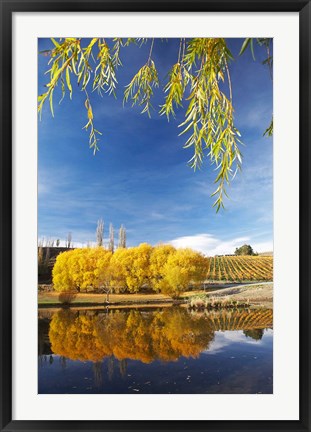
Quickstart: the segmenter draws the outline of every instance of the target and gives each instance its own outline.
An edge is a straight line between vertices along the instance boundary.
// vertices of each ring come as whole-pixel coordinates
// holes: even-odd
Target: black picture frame
[[[1,235],[0,266],[1,284],[0,297],[1,319],[1,360],[0,374],[1,416],[1,431],[67,431],[72,430],[97,431],[101,430],[108,431],[161,431],[176,430],[183,431],[198,430],[219,431],[243,430],[254,431],[310,431],[310,309],[310,198],[310,115],[311,75],[310,36],[311,8],[310,1],[292,0],[204,0],[191,2],[182,0],[157,1],[129,0],[94,0],[89,2],[84,0],[67,1],[19,0],[21,1],[0,0],[1,12],[1,86],[0,90],[1,110],[1,141],[0,150],[1,172]],[[299,336],[300,348],[299,372],[300,400],[300,418],[296,421],[177,421],[28,421],[12,421],[12,318],[12,245],[12,96],[12,13],[17,12],[87,12],[85,11],[144,12],[168,12],[172,11],[189,12],[211,11],[216,12],[299,12],[300,98],[300,142],[299,146],[300,156],[299,174],[300,186],[299,193],[300,231],[300,267],[299,316],[300,332]]]

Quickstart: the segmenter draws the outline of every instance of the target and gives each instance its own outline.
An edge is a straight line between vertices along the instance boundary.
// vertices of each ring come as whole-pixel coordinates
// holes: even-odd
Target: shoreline
[[[61,303],[58,299],[58,294],[54,292],[52,293],[39,293],[38,298],[38,309],[55,308],[94,307],[139,307],[152,305],[160,307],[162,305],[172,306],[177,305],[183,305],[187,303],[189,297],[200,295],[206,295],[210,297],[216,297],[220,299],[227,298],[238,301],[249,301],[251,307],[265,306],[263,307],[273,308],[273,282],[256,282],[249,284],[235,284],[230,286],[218,287],[218,289],[189,291],[185,293],[177,300],[161,294],[110,294],[111,302],[103,301],[104,294],[78,294],[76,299],[68,304]],[[53,301],[54,297],[56,301]]]

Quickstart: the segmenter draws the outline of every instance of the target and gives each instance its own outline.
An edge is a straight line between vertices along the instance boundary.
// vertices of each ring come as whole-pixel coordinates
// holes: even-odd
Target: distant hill
[[[263,256],[273,256],[273,251],[269,251],[271,252],[264,252],[258,253],[258,255]]]

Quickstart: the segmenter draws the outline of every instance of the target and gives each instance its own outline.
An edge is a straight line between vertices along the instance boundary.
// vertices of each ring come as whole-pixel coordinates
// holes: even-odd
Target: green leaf
[[[263,135],[263,136],[272,137],[273,135],[273,117],[272,117],[269,127],[266,129]]]
[[[250,46],[252,55],[254,62],[256,59],[255,58],[254,51],[253,42],[253,38],[251,38]]]
[[[245,38],[245,39],[242,45],[241,49],[239,53],[239,55],[242,55],[245,51],[249,44],[250,44],[251,38]]]
[[[55,46],[56,48],[60,48],[60,44],[53,38],[51,38],[51,40]]]
[[[72,97],[72,88],[70,80],[69,66],[68,68],[67,66],[66,71],[66,81],[68,89],[70,93],[70,100]]]
[[[50,108],[53,118],[54,116],[53,101],[53,90],[54,92],[53,88],[50,93],[49,101],[50,103]]]

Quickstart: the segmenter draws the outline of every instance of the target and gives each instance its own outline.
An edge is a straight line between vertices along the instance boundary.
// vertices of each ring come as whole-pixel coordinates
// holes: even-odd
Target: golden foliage
[[[176,251],[174,247],[170,245],[161,244],[153,248],[152,252],[150,256],[150,281],[152,286],[155,291],[160,292],[165,292],[169,290],[169,286],[164,273],[164,267],[168,259],[168,257]]]
[[[80,291],[90,288],[94,290],[108,289],[114,292],[126,292],[135,293],[147,287],[176,297],[188,288],[189,284],[193,282],[203,282],[206,275],[208,260],[200,254],[189,249],[176,249],[169,245],[162,245],[153,247],[145,242],[138,246],[126,249],[119,248],[113,253],[101,247],[77,249],[60,254],[57,258],[53,271],[53,281],[55,290],[60,292],[76,290]]]
[[[99,271],[100,269],[104,269],[108,259],[111,255],[110,252],[100,247],[96,248],[82,248],[64,252],[58,255],[52,272],[53,278],[54,289],[59,292],[70,291],[77,289],[78,291],[89,288],[98,288],[103,275]]]
[[[174,254],[170,254],[163,269],[164,277],[167,282],[167,286],[162,288],[162,292],[177,297],[183,292],[187,290],[191,282],[194,283],[203,283],[206,278],[208,259],[201,254],[189,249],[179,249]]]

